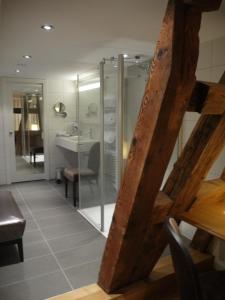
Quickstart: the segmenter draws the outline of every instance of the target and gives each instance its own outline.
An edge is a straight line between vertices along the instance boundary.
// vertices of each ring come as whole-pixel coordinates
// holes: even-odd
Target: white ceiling
[[[111,1],[106,0],[0,0],[1,12],[0,20],[1,24],[0,40],[1,44],[0,51],[0,76],[11,76],[39,78],[56,77],[73,78],[77,72],[85,71],[94,66],[104,57],[111,57],[120,53],[152,54],[154,50],[154,46],[158,36],[160,26],[167,2],[166,0],[115,0]],[[225,0],[220,11],[204,15],[201,36],[202,41],[211,39],[225,35]],[[55,26],[55,30],[51,32],[45,32],[39,27],[47,22]],[[32,54],[32,59],[29,63],[21,57],[25,54]],[[20,75],[14,72],[18,63],[22,64]]]

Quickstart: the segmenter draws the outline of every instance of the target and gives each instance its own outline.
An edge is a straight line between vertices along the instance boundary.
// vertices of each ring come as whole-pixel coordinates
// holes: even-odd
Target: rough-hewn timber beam
[[[201,11],[194,6],[184,4],[180,1],[171,0],[168,5],[154,59],[149,80],[147,84],[130,151],[126,168],[118,197],[115,211],[102,262],[99,278],[99,284],[104,290],[111,292],[140,279],[147,277],[152,265],[148,250],[155,247],[147,242],[150,240],[149,231],[151,224],[151,218],[155,200],[160,187],[180,129],[183,117],[189,100],[195,84],[195,75],[199,44],[198,34],[201,20]]]
[[[152,224],[158,224],[164,222],[166,215],[167,217],[168,212],[172,206],[173,205],[173,201],[164,193],[160,191],[157,196],[153,209],[152,218],[151,220]]]
[[[223,114],[225,111],[225,85],[223,84],[197,82],[191,98],[190,103],[189,101],[188,111],[193,112],[199,112],[199,113],[208,115],[213,114]]]
[[[221,179],[225,180],[225,167],[221,176]]]
[[[221,2],[220,0],[180,0],[189,5],[197,6],[195,7],[199,9],[202,11],[209,11],[218,10],[220,8]]]

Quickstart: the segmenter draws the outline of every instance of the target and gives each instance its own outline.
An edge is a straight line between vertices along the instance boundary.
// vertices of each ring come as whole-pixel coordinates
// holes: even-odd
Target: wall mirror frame
[[[2,92],[4,99],[3,105],[4,117],[4,133],[6,160],[6,183],[18,182],[34,180],[49,179],[49,157],[47,149],[48,147],[48,141],[46,133],[48,129],[47,116],[47,107],[45,99],[46,92],[45,81],[43,80],[11,78],[2,78]]]

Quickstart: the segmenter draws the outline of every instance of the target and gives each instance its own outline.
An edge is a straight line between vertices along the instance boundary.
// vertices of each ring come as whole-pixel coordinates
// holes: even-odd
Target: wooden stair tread
[[[221,178],[216,180],[212,180],[204,182],[203,183],[200,190],[197,195],[196,201],[189,210],[179,215],[178,218],[183,220],[214,235],[221,239],[225,239],[225,182]]]
[[[148,299],[145,297],[151,297],[157,300],[167,300],[178,299],[174,294],[174,288],[171,289],[171,286],[175,288],[175,282],[174,269],[172,264],[172,260],[170,256],[166,256],[161,258],[158,262],[151,274],[150,280],[141,281],[126,288],[117,293],[107,294],[100,286],[96,284],[92,284],[75,290],[61,295],[50,298],[49,300],[135,300]],[[191,249],[190,252],[193,260],[199,269],[203,271],[211,269],[213,264],[213,258],[211,255],[203,253],[193,249]],[[164,291],[166,295],[161,295],[162,291]]]

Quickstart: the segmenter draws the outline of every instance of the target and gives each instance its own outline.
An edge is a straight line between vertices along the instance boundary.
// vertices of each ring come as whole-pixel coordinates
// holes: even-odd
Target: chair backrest
[[[88,163],[88,168],[92,170],[96,175],[99,173],[100,159],[100,142],[96,142],[91,148],[89,152]]]
[[[165,223],[165,227],[168,237],[173,263],[175,269],[178,286],[180,293],[181,300],[203,300],[201,292],[198,274],[197,270],[187,249],[184,243],[180,234],[178,226],[176,222],[173,218],[168,218]]]

